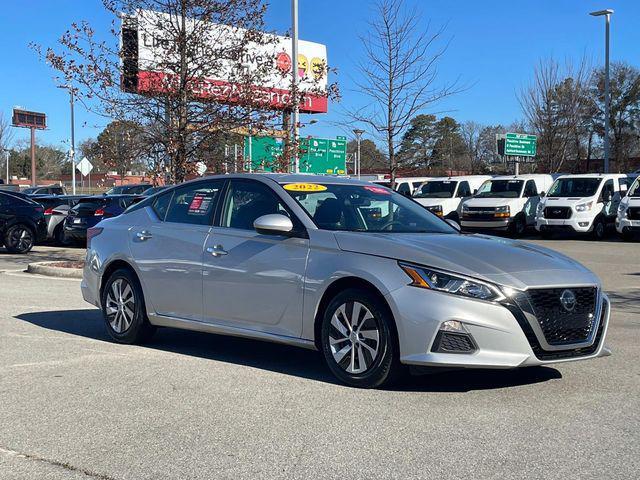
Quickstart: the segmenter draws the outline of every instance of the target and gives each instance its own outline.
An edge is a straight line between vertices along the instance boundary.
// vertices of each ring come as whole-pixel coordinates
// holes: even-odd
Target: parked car
[[[427,208],[431,212],[440,217],[451,219],[459,223],[462,203],[476,193],[478,188],[487,180],[492,176],[478,175],[472,176],[440,177],[434,178],[422,184],[414,191],[413,196],[414,200]]]
[[[109,196],[93,196],[80,198],[75,205],[69,211],[63,223],[64,238],[63,242],[80,241],[86,241],[87,229],[94,226],[104,219],[118,216],[137,200],[141,197],[133,195],[111,195]]]
[[[621,197],[621,185],[626,186],[626,175],[620,174],[581,174],[579,175],[564,175],[557,178],[537,208],[536,229],[545,237],[551,236],[554,232],[591,233],[596,240],[604,238],[607,228],[614,226]]]
[[[154,186],[150,184],[131,184],[129,185],[123,185],[115,186],[108,190],[105,194],[108,195],[140,195],[146,190]]]
[[[64,186],[58,185],[49,185],[47,186],[42,186],[30,187],[23,190],[22,189],[22,193],[29,195],[66,195],[66,190]]]
[[[396,178],[395,183],[394,190],[401,194],[406,196],[411,197],[417,188],[425,182],[433,178],[434,177],[405,177],[403,178]],[[386,187],[391,188],[391,181],[387,179],[383,180],[375,180],[372,182]]]
[[[617,217],[615,223],[616,231],[626,240],[631,240],[636,235],[640,233],[640,177],[637,177],[622,199],[617,210]]]
[[[521,236],[528,226],[535,226],[536,209],[541,197],[554,181],[552,175],[532,174],[530,175],[506,176],[498,176],[484,182],[473,197],[463,202],[461,222],[462,227],[467,230],[488,230],[505,231],[515,237]]]
[[[82,196],[64,195],[58,196],[30,196],[33,200],[41,204],[44,208],[44,213],[47,225],[47,235],[46,240],[55,242],[56,244],[61,245],[65,243],[64,232],[64,221],[70,209],[78,203]]]
[[[0,191],[0,241],[10,253],[19,253],[23,254],[29,252],[38,241],[42,241],[46,236],[46,224],[44,216],[44,208],[25,195],[16,192]]]
[[[145,190],[140,194],[143,196],[150,196],[165,190],[170,187],[168,186],[154,186],[156,187],[152,187]]]
[[[88,230],[88,249],[81,288],[84,299],[102,309],[107,331],[116,342],[134,343],[147,341],[158,326],[182,328],[266,340],[320,350],[330,370],[342,381],[357,387],[374,387],[393,381],[405,365],[453,368],[512,368],[592,358],[609,354],[604,344],[611,307],[598,278],[578,262],[544,247],[486,236],[466,235],[414,202],[384,187],[345,178],[278,174],[245,175],[235,174],[203,178],[176,186],[136,204],[118,217],[106,219]]]

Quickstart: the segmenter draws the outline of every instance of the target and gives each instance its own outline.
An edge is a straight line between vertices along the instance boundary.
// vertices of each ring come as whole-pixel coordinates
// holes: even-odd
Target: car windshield
[[[339,231],[399,233],[458,233],[455,229],[413,201],[387,188],[376,185],[363,185],[308,183],[293,183],[284,185],[285,190],[297,201],[320,229]]]
[[[489,180],[482,184],[475,197],[488,198],[519,198],[524,182],[523,180],[504,179],[506,180]]]
[[[640,177],[638,177],[632,185],[629,190],[627,195],[630,197],[634,197],[636,198],[640,197]]]
[[[601,178],[575,178],[565,178],[557,179],[549,190],[548,195],[550,197],[590,197],[595,195],[602,180]]]
[[[430,181],[422,185],[414,195],[417,198],[452,198],[458,182],[456,181],[445,180],[441,181]]]
[[[121,194],[125,192],[129,187],[127,186],[115,186],[105,192],[108,195],[112,195]]]

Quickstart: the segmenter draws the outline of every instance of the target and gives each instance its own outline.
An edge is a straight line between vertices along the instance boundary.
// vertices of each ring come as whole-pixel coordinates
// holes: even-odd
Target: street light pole
[[[77,194],[76,193],[76,180],[75,149],[75,133],[74,110],[74,91],[73,87],[69,84],[65,85],[60,85],[58,88],[68,89],[70,96],[70,110],[71,144],[69,154],[71,164],[72,190],[73,195]]]
[[[610,43],[610,16],[615,12],[611,8],[599,11],[591,12],[591,16],[605,16],[605,101],[604,124],[604,173],[609,173],[610,165],[610,146],[609,139],[610,117],[610,63],[609,59]]]
[[[359,180],[361,177],[361,170],[360,172],[361,164],[361,137],[365,130],[358,129],[354,129],[353,132],[355,134],[357,142],[357,151],[356,160],[354,163],[354,172]]]
[[[292,97],[294,102],[292,119],[293,129],[293,149],[294,173],[299,173],[298,136],[299,138],[299,112],[298,89],[298,0],[292,0],[292,93]]]

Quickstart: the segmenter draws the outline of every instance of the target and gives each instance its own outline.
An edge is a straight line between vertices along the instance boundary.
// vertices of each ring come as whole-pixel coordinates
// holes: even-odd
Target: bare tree
[[[519,100],[529,126],[538,137],[538,150],[537,155],[540,169],[549,172],[557,172],[563,169],[575,167],[580,161],[581,149],[575,147],[580,144],[584,129],[586,108],[590,100],[587,94],[587,88],[590,75],[587,65],[584,59],[575,69],[570,63],[563,67],[555,60],[549,59],[540,62],[535,71],[532,83],[520,93]]]
[[[8,149],[9,146],[13,139],[13,133],[10,126],[10,122],[6,118],[2,112],[0,112],[0,150],[4,149]]]
[[[105,8],[113,17],[110,41],[101,41],[87,22],[76,23],[62,36],[56,49],[33,46],[59,74],[59,81],[73,84],[81,101],[91,110],[117,121],[129,121],[143,126],[153,150],[161,146],[170,164],[168,168],[172,181],[180,182],[192,171],[201,146],[209,143],[218,131],[250,127],[258,129],[275,120],[279,114],[272,107],[291,109],[296,102],[305,101],[303,92],[286,95],[261,87],[265,82],[282,80],[293,67],[291,59],[279,61],[276,36],[265,32],[264,16],[266,9],[265,0],[102,0]],[[320,78],[326,71],[326,65],[313,65],[311,78]],[[139,55],[143,48],[146,56]]]
[[[478,173],[484,170],[482,165],[481,150],[481,133],[483,129],[482,125],[474,121],[467,121],[461,124],[460,133],[465,143],[469,164],[469,170],[473,173]]]
[[[358,88],[367,99],[367,105],[347,114],[352,122],[363,126],[379,138],[385,147],[390,175],[393,183],[401,162],[397,154],[403,135],[409,126],[411,119],[436,102],[458,91],[457,83],[438,85],[438,63],[446,51],[448,44],[440,45],[444,32],[444,27],[432,31],[428,22],[425,27],[421,16],[417,10],[407,8],[403,0],[379,0],[375,5],[372,19],[368,24],[367,33],[360,37],[365,51],[365,58],[359,63],[360,79],[356,81]]]

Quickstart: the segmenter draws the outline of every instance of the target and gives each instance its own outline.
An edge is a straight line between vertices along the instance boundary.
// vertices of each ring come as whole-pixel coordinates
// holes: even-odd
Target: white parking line
[[[36,274],[28,273],[23,270],[1,270],[0,274],[4,274],[10,276],[14,276],[26,278],[35,278],[51,280],[56,280],[76,282],[81,282],[81,279],[75,278],[66,278],[58,277]]]

